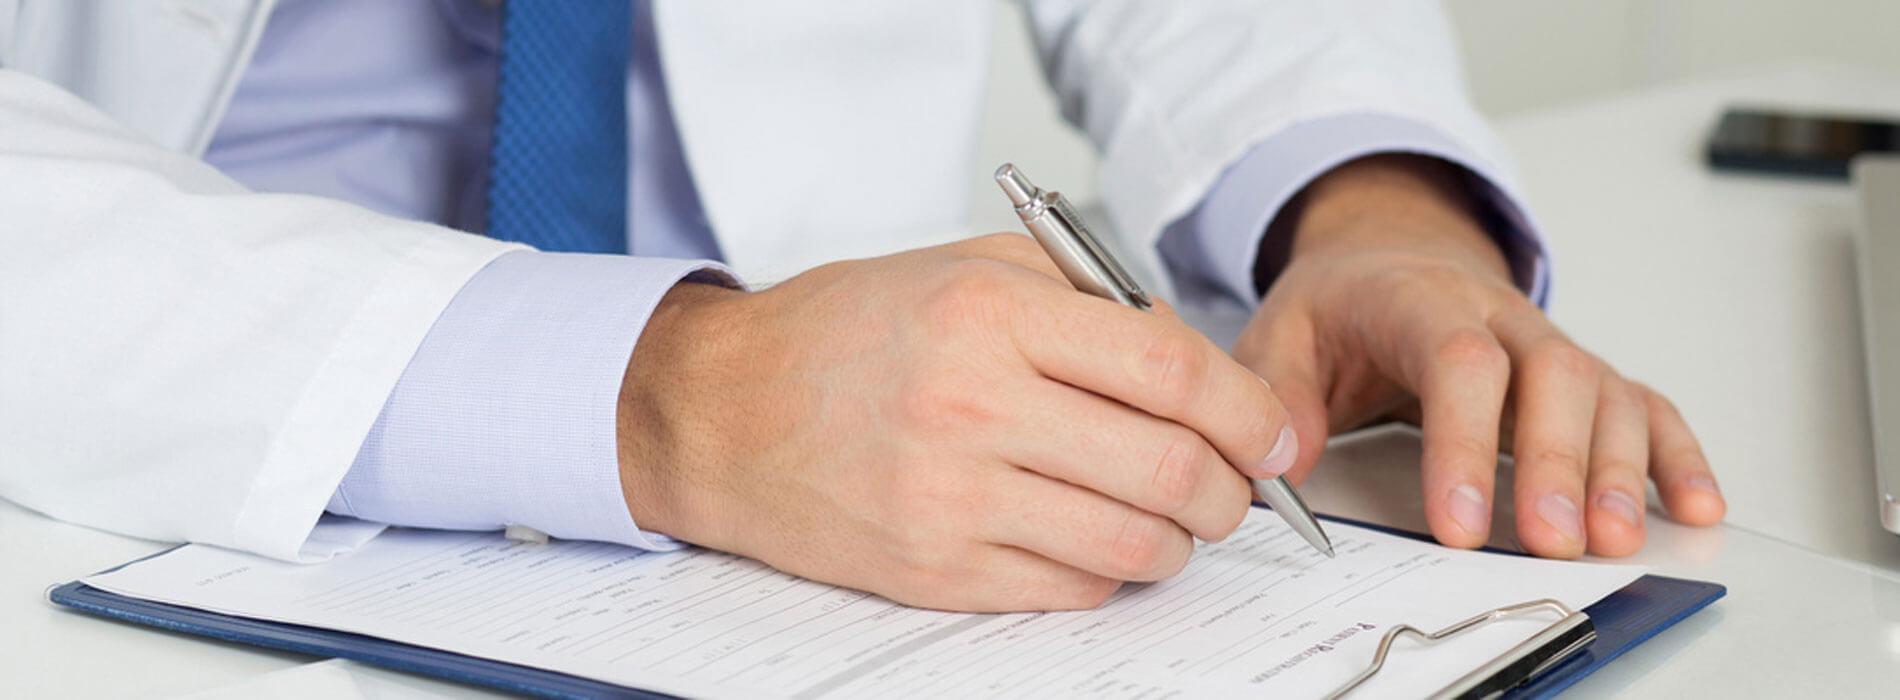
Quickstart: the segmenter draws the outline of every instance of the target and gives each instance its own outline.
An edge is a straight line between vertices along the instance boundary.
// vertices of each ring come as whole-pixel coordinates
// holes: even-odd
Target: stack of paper
[[[1160,583],[1127,586],[1097,611],[976,616],[908,608],[865,593],[790,577],[751,560],[701,549],[656,554],[597,543],[524,544],[488,534],[396,530],[352,554],[315,566],[289,564],[197,545],[84,579],[91,586],[119,594],[255,618],[348,631],[674,694],[734,698],[1046,697],[1064,695],[1118,698],[1237,696],[1306,698],[1331,690],[1363,668],[1384,629],[1400,622],[1431,629],[1501,605],[1551,597],[1580,609],[1637,578],[1642,570],[1453,550],[1357,527],[1329,524],[1339,556],[1330,560],[1316,554],[1270,512],[1257,509],[1230,539],[1201,547],[1183,573]],[[1426,649],[1407,642],[1363,696],[1405,695],[1440,687],[1553,622],[1532,618],[1490,624],[1452,642]]]

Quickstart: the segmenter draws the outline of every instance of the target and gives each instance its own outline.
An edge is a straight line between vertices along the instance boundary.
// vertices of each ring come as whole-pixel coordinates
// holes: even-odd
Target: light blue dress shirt
[[[628,359],[653,308],[672,286],[686,279],[731,284],[681,153],[653,38],[649,0],[636,0],[628,94],[630,142],[629,257],[520,252],[503,255],[469,281],[439,317],[410,363],[328,507],[334,513],[401,525],[461,529],[491,529],[518,523],[558,537],[611,541],[657,550],[679,546],[668,538],[640,530],[625,506],[619,476],[615,418],[617,397]],[[313,194],[351,201],[388,214],[480,232],[499,43],[499,15],[493,4],[474,0],[284,0],[279,3],[205,159],[254,190]],[[1196,210],[1173,224],[1161,239],[1162,256],[1187,296],[1255,305],[1253,258],[1272,216],[1311,179],[1346,160],[1377,152],[1421,152],[1465,166],[1483,195],[1521,287],[1542,303],[1547,275],[1543,254],[1518,206],[1502,194],[1467,149],[1424,125],[1391,116],[1349,115],[1292,126],[1258,145],[1225,173]]]

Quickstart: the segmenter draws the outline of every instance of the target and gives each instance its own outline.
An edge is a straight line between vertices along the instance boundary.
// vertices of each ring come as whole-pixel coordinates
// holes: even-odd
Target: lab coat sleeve
[[[0,496],[52,516],[147,539],[204,542],[292,560],[308,558],[302,547],[413,352],[447,303],[474,273],[514,245],[376,214],[348,204],[306,196],[253,194],[200,161],[149,143],[67,92],[23,73],[0,69],[0,241],[0,367]]]
[[[1167,228],[1199,207],[1223,176],[1259,146],[1281,157],[1266,162],[1285,171],[1270,178],[1288,186],[1259,195],[1271,210],[1308,180],[1351,156],[1377,152],[1397,134],[1407,142],[1387,151],[1434,143],[1426,152],[1450,159],[1483,176],[1480,192],[1504,203],[1503,216],[1521,221],[1527,236],[1535,230],[1516,203],[1522,201],[1502,149],[1466,96],[1450,28],[1436,3],[1399,0],[1307,2],[1300,0],[1212,0],[1188,4],[1114,0],[1022,0],[1046,74],[1066,118],[1081,128],[1100,154],[1100,195],[1111,226],[1146,270],[1161,271],[1166,292],[1196,306],[1232,306],[1241,272],[1251,273],[1260,234],[1254,229],[1193,242],[1238,248],[1201,252],[1224,267],[1215,269],[1162,247]],[[1304,129],[1308,137],[1324,129],[1332,139],[1322,153],[1302,154],[1302,142],[1274,139]],[[1548,275],[1540,255],[1534,255],[1522,284],[1529,291],[1542,289]],[[1390,128],[1364,130],[1356,143],[1353,132],[1315,126],[1342,120],[1380,123]]]

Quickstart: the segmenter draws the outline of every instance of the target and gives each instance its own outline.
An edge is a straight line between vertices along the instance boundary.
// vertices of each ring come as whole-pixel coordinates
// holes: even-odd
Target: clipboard
[[[1414,636],[1443,640],[1465,629],[1539,608],[1557,613],[1556,619],[1538,634],[1428,697],[1435,698],[1497,698],[1501,700],[1542,700],[1554,696],[1640,644],[1726,595],[1727,589],[1723,584],[1648,574],[1578,612],[1554,600],[1529,601],[1482,612],[1432,633],[1405,626],[1388,630],[1365,671],[1342,684],[1329,698],[1351,699],[1350,689],[1375,675],[1395,647],[1402,628],[1412,630]],[[1429,535],[1351,519],[1321,516],[1325,519],[1423,541],[1430,541]],[[1481,551],[1512,556],[1529,555],[1485,546]]]
[[[49,601],[85,613],[188,634],[324,657],[343,658],[364,663],[545,698],[669,698],[674,696],[551,671],[324,628],[246,618],[117,595],[74,581],[48,590]],[[1718,584],[1646,575],[1581,611],[1570,611],[1543,632],[1459,680],[1474,682],[1443,697],[1498,698],[1526,700],[1549,698],[1658,633],[1722,597],[1727,589]],[[1395,664],[1429,658],[1429,651],[1408,646],[1396,646],[1384,663]],[[1416,539],[1426,539],[1421,535],[1348,520],[1328,518]],[[1459,625],[1475,626],[1499,611],[1487,611]]]

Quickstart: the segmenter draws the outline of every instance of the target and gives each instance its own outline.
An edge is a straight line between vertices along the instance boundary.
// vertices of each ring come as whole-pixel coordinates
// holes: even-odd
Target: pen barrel
[[[1145,311],[1153,308],[1149,297],[1100,245],[1073,208],[1058,192],[1042,192],[1028,205],[1017,208],[1017,212],[1027,229],[1051,255],[1052,259],[1068,280],[1080,291]]]
[[[1153,309],[1150,298],[1089,230],[1073,207],[1057,192],[1042,190],[1031,183],[1013,164],[1005,163],[997,169],[994,178],[1010,201],[1017,215],[1072,285],[1080,291],[1145,311]],[[1319,522],[1284,478],[1253,481],[1255,492],[1301,536],[1317,550],[1330,558],[1334,551]]]

